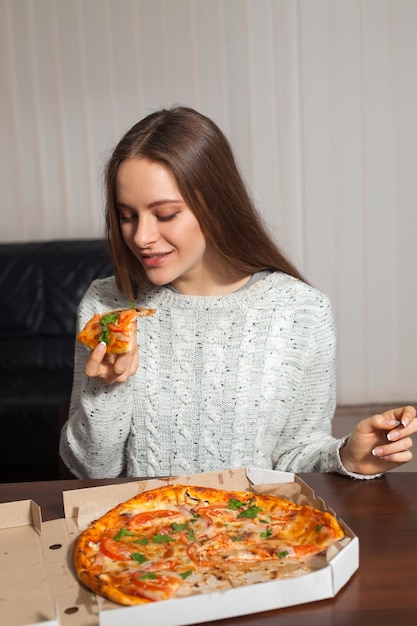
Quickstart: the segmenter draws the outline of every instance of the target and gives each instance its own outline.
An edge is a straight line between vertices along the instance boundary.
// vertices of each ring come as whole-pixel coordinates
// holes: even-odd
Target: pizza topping
[[[243,518],[248,518],[252,519],[256,517],[260,511],[261,513],[263,509],[254,505],[250,505],[250,506],[242,511],[237,515],[238,519]]]
[[[174,596],[177,589],[181,586],[182,582],[181,576],[170,573],[157,574],[150,572],[142,575],[136,574],[133,575],[133,581],[141,595],[146,598],[154,601],[168,599]]]
[[[177,566],[178,566],[179,562],[178,560],[173,560],[167,558],[161,559],[151,562],[149,562],[141,569],[147,573],[150,572],[156,572],[164,570],[170,570],[174,571]]]
[[[189,528],[189,522],[186,522],[182,524],[177,524],[179,523],[173,522],[171,526],[173,532],[180,532],[184,530],[188,530]]]
[[[120,541],[123,537],[130,536],[135,536],[135,533],[132,532],[122,527],[114,538],[116,541]]]
[[[134,552],[136,553],[132,553],[131,558],[140,563],[143,563],[147,561],[147,559],[145,555],[138,552]]]
[[[100,323],[102,327],[102,331],[98,341],[108,344],[110,343],[110,330],[114,331],[114,326],[117,321],[119,316],[117,312],[113,313],[110,313],[104,316],[100,319]],[[112,326],[109,330],[109,325],[110,323]],[[117,326],[116,329],[117,331]]]
[[[100,550],[103,554],[111,559],[118,561],[122,561],[127,560],[132,558],[131,556],[134,550],[133,546],[124,542],[116,541],[110,538],[106,538],[101,542],[100,546]]]
[[[231,498],[229,501],[229,508],[233,510],[236,510],[243,507],[245,505],[241,501],[235,498]]]
[[[152,541],[157,544],[167,543],[168,542],[174,541],[176,540],[172,537],[168,535],[162,534],[158,534],[152,537]]]
[[[172,517],[182,518],[183,516],[180,512],[168,509],[164,509],[160,510],[148,511],[139,513],[131,517],[128,523],[129,529],[140,529],[144,527],[155,527],[161,520],[163,524],[166,522],[166,518],[174,518]]]

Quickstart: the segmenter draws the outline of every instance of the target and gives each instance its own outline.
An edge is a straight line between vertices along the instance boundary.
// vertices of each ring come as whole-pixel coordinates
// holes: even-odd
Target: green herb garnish
[[[143,563],[148,560],[147,559],[144,555],[138,552],[136,552],[131,554],[132,559],[140,563]]]
[[[187,570],[187,571],[180,573],[180,576],[184,579],[185,579],[192,574],[192,570]]]
[[[173,532],[179,532],[187,529],[189,526],[188,522],[182,523],[184,524],[179,524],[175,522],[174,521],[171,525]]]
[[[114,312],[103,316],[100,321],[100,323],[103,329],[98,341],[108,344],[110,341],[110,332],[108,328],[108,324],[117,322],[118,316],[118,312]]]
[[[172,537],[168,535],[160,534],[158,534],[152,537],[152,541],[157,544],[160,544],[170,542],[175,542],[175,539]]]
[[[277,552],[277,556],[281,559],[286,557],[289,554],[287,550],[285,550]]]
[[[245,509],[239,513],[237,517],[240,518],[247,518],[252,519],[256,517],[258,513],[262,511],[262,508],[258,507],[254,505],[252,505]]]
[[[156,574],[153,572],[149,572],[144,574],[139,577],[140,580],[152,579],[156,579],[158,578]]]
[[[120,541],[123,537],[130,536],[135,536],[135,533],[127,530],[125,528],[121,528],[118,532],[117,535],[113,538],[117,541]]]
[[[267,528],[265,532],[261,532],[260,535],[261,538],[265,538],[267,539],[273,536],[273,532],[271,528]]]
[[[149,543],[149,539],[145,537],[146,538],[140,538],[136,539],[133,543],[139,544],[142,545],[147,545]]]
[[[244,503],[237,499],[233,498],[229,500],[229,503],[228,508],[232,510],[236,510],[243,507],[244,505]]]

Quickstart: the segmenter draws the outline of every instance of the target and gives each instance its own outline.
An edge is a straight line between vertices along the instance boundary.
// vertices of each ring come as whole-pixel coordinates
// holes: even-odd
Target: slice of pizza
[[[137,318],[153,315],[157,309],[143,308],[138,307],[129,309],[118,309],[107,312],[103,314],[95,314],[86,324],[82,330],[77,336],[77,340],[89,347],[90,349],[94,349],[101,341],[107,344],[107,352],[111,354],[122,354],[132,349],[136,341],[135,332]]]

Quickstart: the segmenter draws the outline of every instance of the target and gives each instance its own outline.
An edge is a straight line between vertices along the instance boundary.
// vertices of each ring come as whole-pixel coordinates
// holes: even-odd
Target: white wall
[[[417,397],[417,285],[417,0],[0,0],[0,183],[3,197],[0,213],[0,242],[100,236],[102,232],[102,168],[110,151],[125,130],[151,110],[176,103],[190,105],[213,117],[228,135],[259,206],[275,235],[312,283],[331,296],[339,330],[339,403],[398,402]]]

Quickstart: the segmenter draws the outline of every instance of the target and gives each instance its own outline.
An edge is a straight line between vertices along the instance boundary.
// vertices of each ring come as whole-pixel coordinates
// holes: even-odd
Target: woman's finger
[[[92,377],[98,376],[102,368],[102,364],[106,354],[107,347],[105,343],[99,343],[96,347],[90,354],[85,366],[85,372],[87,376]]]
[[[401,453],[405,451],[409,451],[413,445],[413,441],[411,437],[408,437],[386,445],[381,445],[376,447],[372,450],[372,454],[377,457],[383,458],[387,456],[391,456],[394,454]]]

